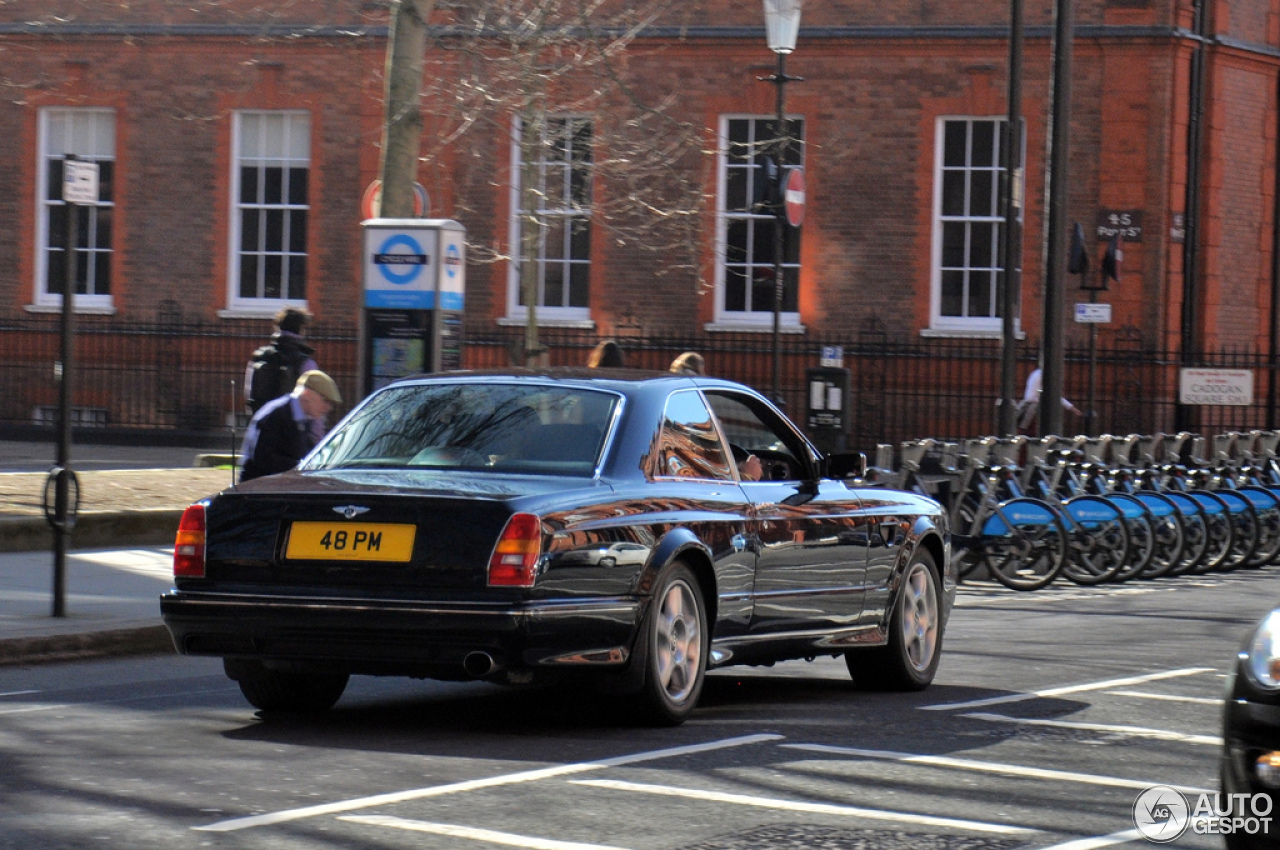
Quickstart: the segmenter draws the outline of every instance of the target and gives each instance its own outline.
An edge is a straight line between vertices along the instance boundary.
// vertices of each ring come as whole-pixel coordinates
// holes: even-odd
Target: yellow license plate
[[[350,523],[328,522],[293,522],[291,527],[284,557],[291,560],[334,560],[408,562],[411,558],[417,527],[411,524]]]

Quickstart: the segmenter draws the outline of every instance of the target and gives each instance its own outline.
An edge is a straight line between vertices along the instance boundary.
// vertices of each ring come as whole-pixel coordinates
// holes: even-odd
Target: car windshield
[[[593,476],[619,397],[609,392],[531,383],[466,383],[453,382],[395,385],[376,394],[337,430],[303,469],[370,468],[431,468],[578,476]]]

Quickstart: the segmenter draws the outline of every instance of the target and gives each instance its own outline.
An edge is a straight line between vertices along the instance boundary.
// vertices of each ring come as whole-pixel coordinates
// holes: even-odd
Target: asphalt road
[[[922,694],[867,694],[853,690],[841,660],[716,671],[692,720],[677,729],[632,729],[616,721],[616,704],[565,690],[512,691],[483,684],[356,678],[332,713],[313,719],[260,719],[213,660],[161,657],[0,671],[0,848],[126,847],[131,848],[475,848],[757,850],[784,848],[956,850],[1149,846],[1134,830],[1133,801],[1146,786],[1168,783],[1193,795],[1216,785],[1223,678],[1246,631],[1280,596],[1280,570],[1082,590],[1066,586],[1028,594],[966,586],[947,637],[939,680]],[[1221,839],[1187,834],[1172,847],[1215,848]]]

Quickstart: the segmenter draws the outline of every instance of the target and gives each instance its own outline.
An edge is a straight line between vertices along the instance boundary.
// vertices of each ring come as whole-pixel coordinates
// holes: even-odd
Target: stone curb
[[[183,509],[158,508],[114,511],[81,512],[70,535],[69,548],[103,548],[117,546],[144,546],[173,544]],[[0,518],[0,552],[16,552],[52,550],[54,538],[53,531],[46,520],[42,517],[12,517]]]
[[[0,640],[0,666],[30,665],[108,657],[171,653],[175,651],[171,636],[163,624],[150,626],[73,634],[40,636]]]

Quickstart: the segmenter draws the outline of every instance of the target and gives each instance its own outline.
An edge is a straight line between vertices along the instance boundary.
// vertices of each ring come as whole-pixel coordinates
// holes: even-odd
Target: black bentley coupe
[[[922,689],[934,679],[956,586],[946,515],[936,502],[918,495],[862,485],[855,455],[824,456],[764,396],[731,381],[663,373],[577,369],[448,373],[401,380],[368,396],[293,471],[244,483],[188,508],[180,523],[174,557],[175,587],[160,598],[162,615],[180,653],[219,657],[252,705],[267,711],[322,711],[338,701],[352,673],[525,683],[554,676],[633,695],[649,722],[677,724],[693,711],[709,668],[842,655],[857,686],[873,689]]]

